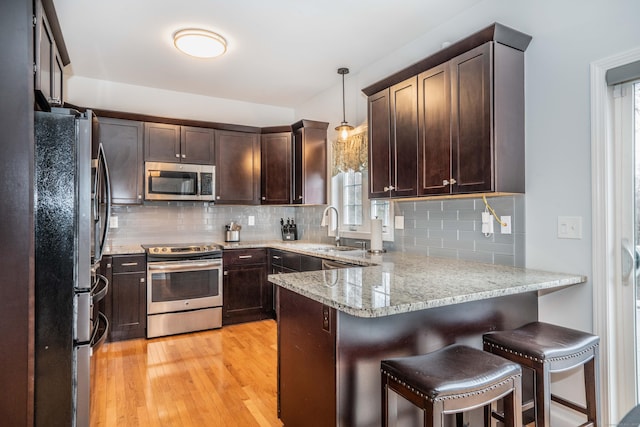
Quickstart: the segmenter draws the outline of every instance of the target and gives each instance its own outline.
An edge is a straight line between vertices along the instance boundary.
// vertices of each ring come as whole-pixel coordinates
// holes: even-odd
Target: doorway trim
[[[616,307],[620,304],[620,293],[617,288],[621,282],[622,251],[620,242],[619,205],[622,195],[620,171],[615,165],[619,150],[616,146],[612,121],[612,104],[605,78],[607,70],[636,61],[640,60],[640,47],[591,63],[591,148],[592,188],[592,269],[594,324],[594,332],[600,336],[602,416],[605,425],[617,423],[628,410],[635,405],[635,385],[625,380],[626,362],[622,355],[635,351],[632,344],[618,336],[620,319],[617,315]]]

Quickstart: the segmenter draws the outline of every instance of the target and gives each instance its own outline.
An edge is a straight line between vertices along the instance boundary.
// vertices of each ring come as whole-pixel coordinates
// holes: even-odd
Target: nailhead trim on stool
[[[382,426],[388,426],[388,392],[392,390],[424,411],[424,427],[439,427],[443,425],[445,414],[457,414],[458,425],[461,425],[461,412],[489,405],[501,399],[505,399],[505,420],[511,420],[511,426],[521,426],[521,368],[518,364],[480,350],[460,345],[453,345],[428,354],[390,359],[381,361],[382,397]],[[491,411],[485,409],[485,424]]]
[[[599,374],[598,370],[599,348],[599,337],[594,335],[572,329],[541,322],[534,322],[513,330],[489,332],[482,337],[485,350],[518,363],[534,371],[535,420],[537,427],[550,427],[550,405],[551,400],[587,416],[587,422],[580,426],[600,426]],[[583,366],[584,373],[586,406],[580,405],[550,393],[550,374],[575,368]]]

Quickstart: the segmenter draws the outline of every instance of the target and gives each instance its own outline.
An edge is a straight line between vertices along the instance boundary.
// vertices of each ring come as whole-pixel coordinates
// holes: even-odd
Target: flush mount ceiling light
[[[174,33],[173,38],[175,47],[182,52],[191,56],[202,58],[211,58],[219,56],[226,52],[227,45],[225,39],[218,34],[207,30],[199,29],[183,29]]]
[[[349,73],[349,68],[339,68],[337,71],[338,74],[342,75],[342,90],[343,112],[343,120],[339,126],[334,129],[339,132],[339,141],[346,141],[348,137],[350,131],[351,131],[355,128],[349,125],[346,121],[345,114],[345,92],[344,79],[344,75]]]

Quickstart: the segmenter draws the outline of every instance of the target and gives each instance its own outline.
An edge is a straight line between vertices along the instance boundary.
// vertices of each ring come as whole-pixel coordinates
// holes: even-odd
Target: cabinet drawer
[[[146,255],[130,255],[120,256],[114,255],[112,258],[112,271],[114,274],[121,273],[142,272],[146,272]]]
[[[223,253],[223,262],[225,267],[233,265],[264,264],[267,262],[266,249],[234,249],[232,250],[225,250]]]

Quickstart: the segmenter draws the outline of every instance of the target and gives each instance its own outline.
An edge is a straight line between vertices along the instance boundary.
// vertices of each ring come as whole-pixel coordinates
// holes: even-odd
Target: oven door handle
[[[207,270],[216,267],[222,267],[222,262],[218,260],[214,261],[194,261],[174,263],[166,262],[168,263],[148,263],[148,269],[150,272],[153,271],[174,272],[179,271],[194,271]]]

